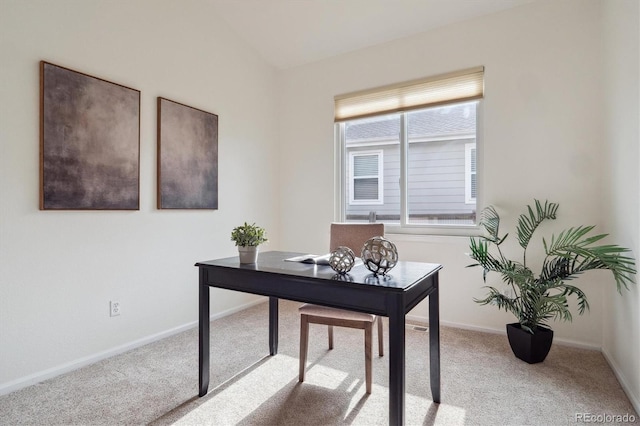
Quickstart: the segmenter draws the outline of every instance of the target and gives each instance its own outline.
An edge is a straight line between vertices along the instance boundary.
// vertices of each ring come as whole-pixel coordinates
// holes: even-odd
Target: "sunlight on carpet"
[[[227,387],[218,392],[214,389],[210,390],[210,394],[206,396],[208,400],[197,407],[174,424],[181,425],[204,424],[236,424],[271,398],[281,389],[290,383],[293,379],[297,380],[297,373],[298,360],[290,357],[278,355],[271,358],[239,380],[235,380]],[[292,374],[285,374],[288,370]]]
[[[307,368],[305,375],[305,384],[311,384],[328,389],[336,389],[347,379],[348,375],[346,372],[343,372],[317,364]],[[296,366],[299,361],[295,358]],[[356,380],[355,384],[357,384]]]
[[[315,364],[308,368],[304,383],[298,383],[298,359],[280,354],[269,358],[255,367],[215,388],[211,389],[208,395],[199,400],[198,405],[172,424],[178,425],[209,424],[207,425],[254,424],[266,406],[276,407],[283,404],[301,405],[301,411],[313,407],[313,412],[324,411],[317,408],[322,407],[326,412],[338,410],[342,411],[339,417],[347,424],[388,424],[388,388],[374,383],[372,395],[365,394],[364,376],[361,381],[352,374],[322,365]],[[407,419],[429,419],[431,424],[465,424],[465,409],[445,404],[434,404],[431,400],[407,393],[405,397]],[[310,424],[319,424],[322,420],[321,416],[316,422],[310,419]],[[276,419],[272,417],[263,424],[269,424]]]

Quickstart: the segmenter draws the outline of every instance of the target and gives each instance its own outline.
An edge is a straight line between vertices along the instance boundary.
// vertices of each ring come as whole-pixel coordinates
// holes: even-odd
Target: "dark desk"
[[[380,315],[389,317],[389,425],[402,425],[404,421],[405,369],[405,314],[429,295],[430,357],[430,382],[433,402],[440,403],[440,365],[438,275],[442,265],[413,262],[399,262],[389,273],[387,277],[380,276],[376,277],[362,265],[353,268],[346,279],[337,275],[330,267],[283,261],[301,253],[272,251],[260,253],[257,264],[240,264],[237,257],[200,262],[195,265],[199,268],[199,395],[204,396],[208,390],[210,371],[210,307],[209,286],[262,295],[269,297],[269,346],[271,355],[277,354],[278,338],[278,298],[329,306]]]

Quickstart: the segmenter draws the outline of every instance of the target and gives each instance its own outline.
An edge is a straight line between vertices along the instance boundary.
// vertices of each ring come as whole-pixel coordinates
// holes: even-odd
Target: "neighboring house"
[[[476,102],[471,102],[416,111],[408,115],[407,131],[409,143],[408,156],[408,205],[409,221],[417,223],[474,223],[476,208]],[[401,124],[398,114],[347,122],[345,127],[346,173],[348,177],[346,191],[346,220],[378,219],[378,221],[397,222],[400,216],[400,150],[399,137]]]

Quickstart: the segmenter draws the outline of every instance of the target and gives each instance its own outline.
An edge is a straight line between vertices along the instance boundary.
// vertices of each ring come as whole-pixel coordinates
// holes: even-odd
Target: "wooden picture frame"
[[[218,209],[218,116],[159,96],[157,102],[158,125],[157,132],[157,179],[158,183],[157,204],[158,209]]]
[[[40,210],[139,210],[140,119],[140,91],[47,62],[40,61]]]

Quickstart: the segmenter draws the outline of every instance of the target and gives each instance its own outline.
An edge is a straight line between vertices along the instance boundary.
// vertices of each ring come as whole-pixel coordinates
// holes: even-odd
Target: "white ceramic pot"
[[[256,263],[258,255],[258,246],[238,246],[239,258],[241,264],[251,264]]]

